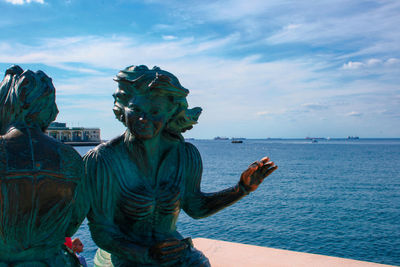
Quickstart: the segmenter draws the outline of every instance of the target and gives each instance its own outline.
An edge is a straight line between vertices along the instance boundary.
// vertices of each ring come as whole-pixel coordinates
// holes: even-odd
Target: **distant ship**
[[[347,139],[350,140],[356,140],[361,139],[357,136],[348,136]]]
[[[227,137],[222,137],[218,136],[213,139],[215,140],[229,140],[229,138]]]
[[[309,136],[305,137],[305,139],[312,140],[324,140],[327,138],[323,137],[307,137]]]
[[[238,138],[232,137],[232,139],[231,143],[243,143],[243,140],[245,140],[245,138]]]

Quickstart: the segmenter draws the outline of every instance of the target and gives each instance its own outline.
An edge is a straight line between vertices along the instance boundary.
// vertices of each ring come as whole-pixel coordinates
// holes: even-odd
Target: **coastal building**
[[[67,127],[66,123],[56,122],[52,122],[46,131],[46,134],[62,142],[67,143],[72,143],[76,144],[83,143],[97,144],[101,143],[100,130],[99,128],[95,128],[73,127]]]

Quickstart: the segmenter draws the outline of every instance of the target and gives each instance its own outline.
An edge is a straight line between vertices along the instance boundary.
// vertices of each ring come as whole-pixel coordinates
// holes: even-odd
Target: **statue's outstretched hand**
[[[272,161],[270,161],[269,157],[265,157],[258,161],[257,161],[249,165],[249,166],[241,175],[239,184],[244,187],[244,188],[247,192],[251,192],[255,191],[265,178],[273,172],[278,168]]]

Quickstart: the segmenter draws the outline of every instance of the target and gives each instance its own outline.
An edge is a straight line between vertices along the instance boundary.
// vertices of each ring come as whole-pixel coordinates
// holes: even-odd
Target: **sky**
[[[188,101],[190,107],[200,106],[204,109],[197,125],[183,136],[195,138],[212,138],[216,136],[259,138],[345,137],[350,136],[388,138],[400,136],[400,0],[320,0],[316,1],[264,0],[183,1],[175,0],[117,0],[113,1],[57,0],[0,0],[0,70],[3,74],[10,65],[18,63],[23,69],[42,70],[54,80],[59,114],[56,121],[65,122],[70,126],[100,127],[103,139],[110,139],[121,134],[125,128],[114,116],[112,96],[118,85],[112,80],[119,70],[131,65],[158,66],[176,75],[184,87],[190,90]]]

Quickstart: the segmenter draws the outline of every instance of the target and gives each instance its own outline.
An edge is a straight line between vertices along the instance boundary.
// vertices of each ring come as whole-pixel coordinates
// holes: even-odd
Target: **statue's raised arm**
[[[56,118],[58,111],[55,101],[55,89],[50,78],[41,71],[33,72],[29,70],[23,71],[18,65],[7,69],[4,79],[0,85],[0,239],[0,266],[79,266],[79,262],[63,245],[65,238],[74,234],[85,217],[89,206],[84,198],[83,185],[84,169],[82,159],[73,148],[47,136],[44,132],[51,122]]]
[[[176,228],[177,219],[182,207],[191,217],[198,218],[210,215],[232,204],[256,189],[263,179],[275,170],[276,166],[266,158],[251,165],[242,175],[237,185],[215,193],[204,193],[200,191],[202,167],[200,154],[193,145],[184,141],[182,132],[191,129],[197,121],[202,109],[197,107],[189,109],[186,98],[189,91],[183,87],[174,75],[157,67],[150,69],[143,65],[129,67],[119,72],[115,79],[119,84],[114,96],[114,111],[116,118],[126,126],[126,131],[120,136],[91,150],[84,157],[88,189],[91,206],[88,216],[89,225],[93,239],[101,249],[97,252],[95,261],[98,267],[102,261],[105,266],[173,266],[209,266],[208,259],[199,251],[194,248],[190,240],[180,235]],[[110,253],[112,262],[106,262]]]
[[[209,216],[233,204],[251,192],[255,191],[265,178],[278,168],[274,163],[270,161],[268,157],[265,157],[259,161],[253,163],[241,174],[239,182],[234,186],[215,193],[205,193],[200,190],[202,166],[200,155],[196,148],[192,144],[187,148],[189,157],[192,161],[192,170],[186,180],[186,184],[184,201],[182,207],[187,214],[193,218],[199,219]]]

